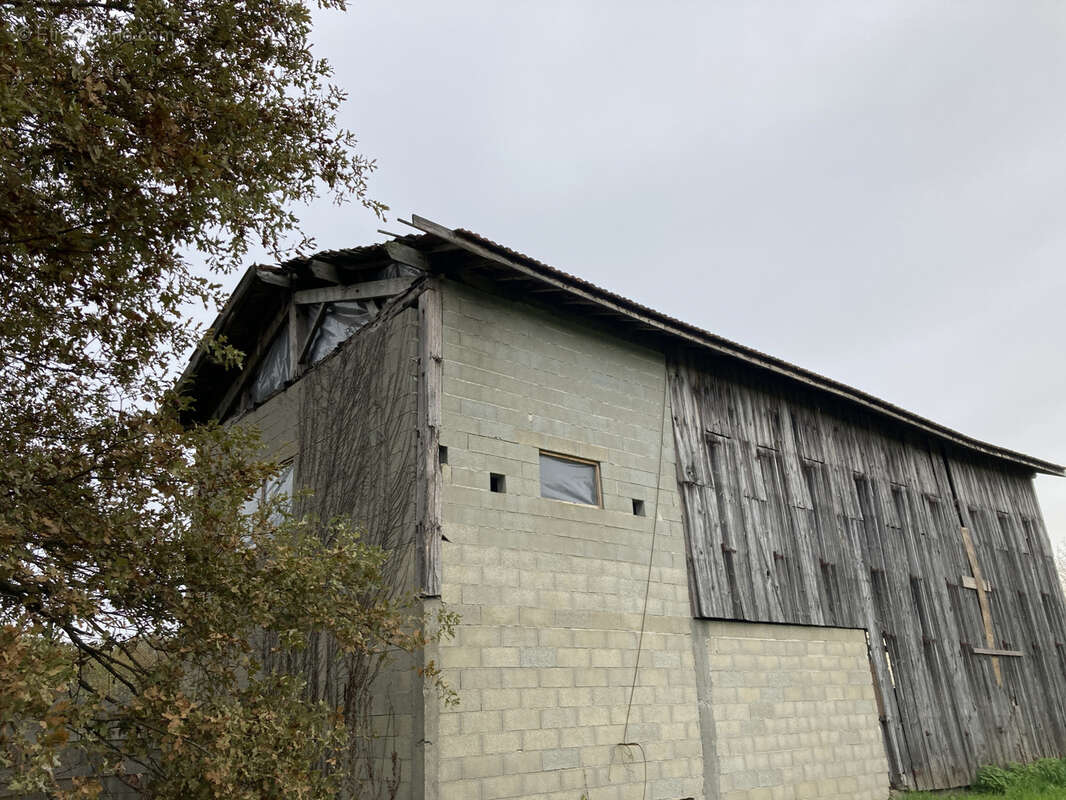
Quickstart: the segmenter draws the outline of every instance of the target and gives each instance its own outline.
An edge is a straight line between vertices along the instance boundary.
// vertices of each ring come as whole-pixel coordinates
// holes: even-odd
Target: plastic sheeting
[[[242,514],[251,515],[258,511],[265,503],[277,499],[280,495],[284,498],[279,509],[274,510],[270,517],[270,521],[274,524],[280,524],[283,520],[283,511],[291,511],[292,505],[293,479],[293,463],[289,462],[282,466],[278,474],[255,492],[242,506]]]
[[[315,364],[331,352],[356,331],[368,323],[377,313],[376,306],[366,301],[346,301],[330,303],[316,331],[308,357],[308,364]],[[319,305],[308,306],[312,320],[318,314]]]
[[[575,461],[540,453],[540,464],[541,496],[548,498],[599,506],[599,495],[597,483],[597,469],[595,464]]]
[[[266,484],[264,494],[268,502],[281,498],[282,507],[274,511],[271,515],[271,522],[278,525],[283,519],[283,511],[291,511],[292,507],[293,477],[293,464],[290,462],[281,467],[280,473]]]
[[[291,369],[289,345],[287,328],[283,327],[282,331],[276,336],[258,368],[250,388],[250,393],[252,401],[257,404],[262,402],[273,393],[284,386],[291,376]]]

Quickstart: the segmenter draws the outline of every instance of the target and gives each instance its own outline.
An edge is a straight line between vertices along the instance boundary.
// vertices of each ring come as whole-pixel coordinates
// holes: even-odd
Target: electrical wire
[[[637,679],[646,623],[657,531],[662,477],[663,450],[665,442],[665,433],[668,405],[669,372],[664,357],[664,383],[658,455],[658,464],[656,476],[655,503],[647,574],[638,644],[622,739],[620,746],[631,746],[635,743],[628,742],[628,728]]]

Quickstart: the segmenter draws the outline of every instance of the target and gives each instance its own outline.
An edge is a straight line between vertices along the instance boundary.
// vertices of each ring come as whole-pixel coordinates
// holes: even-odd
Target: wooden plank
[[[430,266],[428,257],[423,253],[405,244],[395,241],[385,242],[385,249],[391,259],[396,262],[417,268],[424,271],[429,271]]]
[[[960,530],[966,552],[973,574],[983,624],[986,643],[989,648],[993,648],[995,643],[995,636],[992,624],[991,611],[987,593],[983,587],[988,583],[984,580],[980,565],[977,559],[976,551],[969,529],[963,525]],[[993,668],[998,686],[1003,687],[1002,671],[998,660],[993,660]]]
[[[1066,607],[1047,548],[1029,477],[969,461],[948,463],[926,438],[885,429],[868,416],[834,407],[818,408],[718,361],[708,364],[690,355],[671,357],[671,389],[677,471],[694,613],[721,618],[793,624],[832,624],[865,628],[871,636],[871,664],[884,715],[883,727],[893,786],[927,789],[944,788],[968,783],[979,765],[1055,755],[1066,751]],[[969,551],[959,527],[966,522],[951,506],[971,515]],[[980,588],[984,609],[966,593]],[[801,450],[818,458],[800,459]]]
[[[256,266],[256,275],[262,282],[288,289],[291,285],[291,277],[286,273],[279,269],[265,266]]]
[[[974,577],[967,575],[960,576],[961,585],[965,588],[973,590],[977,590],[977,582]],[[982,587],[985,592],[991,592],[992,590],[991,586],[986,579],[983,583]]]
[[[315,259],[311,259],[310,268],[313,275],[320,280],[325,280],[335,284],[341,284],[345,282],[341,270],[335,265]]]
[[[294,293],[294,302],[301,305],[305,304],[349,301],[353,300],[386,297],[398,294],[408,288],[414,281],[414,277],[406,277],[372,281],[348,285],[302,290]]]
[[[1024,657],[1025,653],[1021,651],[990,648],[985,648],[973,647],[972,652],[978,655],[998,656],[1009,657]]]
[[[422,594],[428,597],[439,597],[441,591],[442,504],[442,474],[439,462],[439,440],[441,421],[443,342],[443,326],[442,293],[434,281],[418,298],[419,325],[419,363],[417,433],[416,536],[417,572]]]
[[[328,310],[328,304],[322,302],[319,306],[311,323],[306,329],[301,331],[302,337],[302,345],[296,359],[297,365],[303,365],[309,356],[316,333],[324,317]]]
[[[296,304],[290,302],[288,320],[288,342],[289,348],[290,380],[298,377],[301,371],[302,353],[302,346],[305,340],[304,330],[307,324],[305,316]]]

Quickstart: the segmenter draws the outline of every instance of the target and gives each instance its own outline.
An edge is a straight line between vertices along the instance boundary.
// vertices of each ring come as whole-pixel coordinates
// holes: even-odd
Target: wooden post
[[[441,592],[441,522],[442,510],[441,473],[439,461],[439,439],[441,418],[442,368],[442,346],[443,328],[441,292],[437,280],[431,280],[418,300],[419,328],[418,436],[416,504],[418,533],[417,546],[418,573],[422,595],[436,598]]]
[[[305,338],[304,331],[306,327],[306,320],[294,301],[290,298],[289,307],[288,338],[290,365],[290,380],[299,377],[302,372],[300,362]]]

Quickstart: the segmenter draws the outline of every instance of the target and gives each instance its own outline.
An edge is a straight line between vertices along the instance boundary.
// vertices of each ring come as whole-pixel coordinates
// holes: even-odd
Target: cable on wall
[[[637,650],[626,714],[622,740],[618,746],[627,747],[638,747],[643,755],[643,747],[638,743],[628,741],[628,728],[636,685],[646,623],[658,521],[660,514],[660,499],[662,476],[663,450],[665,442],[665,432],[668,406],[669,373],[664,356],[664,382],[657,469],[656,474],[655,502],[646,581]]]

